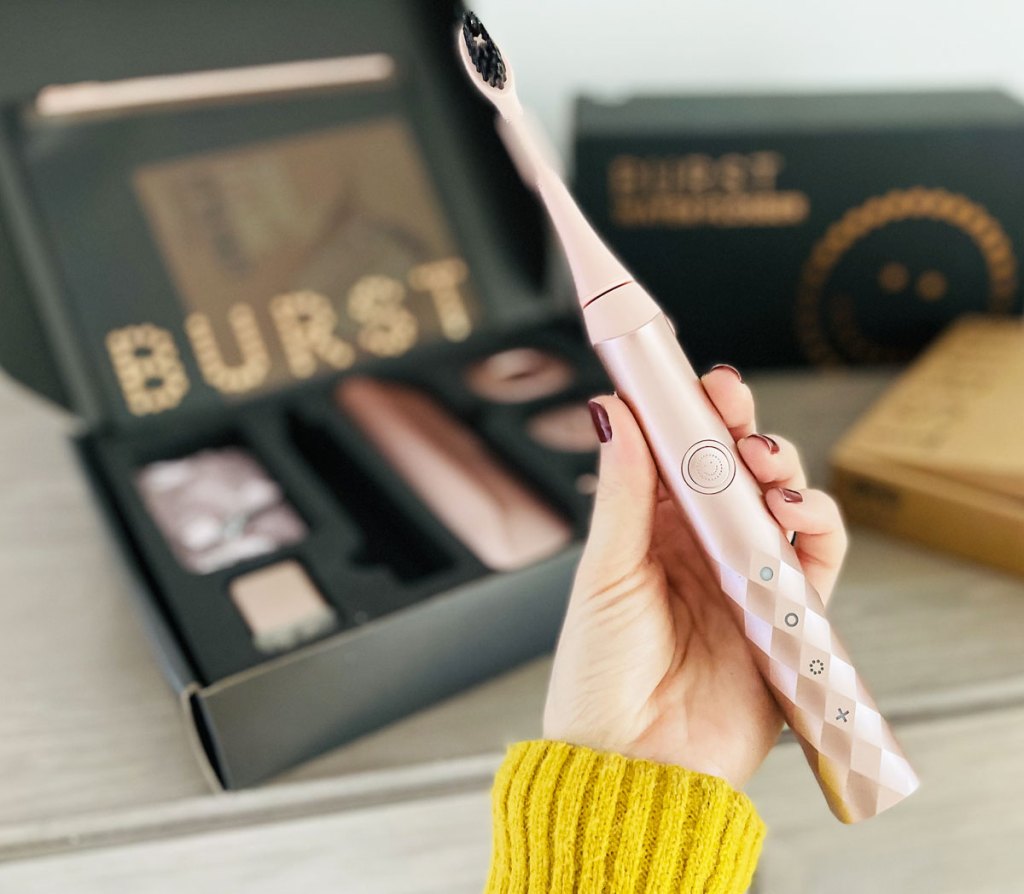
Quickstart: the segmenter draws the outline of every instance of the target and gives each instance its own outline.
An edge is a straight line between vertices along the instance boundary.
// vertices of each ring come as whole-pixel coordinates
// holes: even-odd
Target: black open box
[[[590,500],[579,484],[594,468],[594,453],[557,453],[526,437],[524,420],[545,406],[582,399],[605,384],[558,292],[559,272],[549,273],[546,231],[538,206],[521,185],[494,131],[492,114],[466,81],[454,53],[455,4],[417,0],[374,2],[234,0],[216,4],[134,5],[42,0],[9,17],[0,36],[0,292],[3,296],[0,359],[14,377],[82,418],[77,451],[132,572],[147,628],[217,781],[227,788],[252,784],[551,648],[563,613],[577,551],[573,546],[513,572],[493,573],[432,514],[331,401],[331,389],[350,371],[413,384],[430,394],[482,437],[496,456],[566,521],[575,542],[584,533]],[[373,119],[382,113],[406,122],[414,137],[476,294],[474,333],[457,341],[435,337],[397,357],[361,359],[345,372],[323,369],[301,381],[280,381],[228,399],[207,384],[183,333],[182,299],[125,173],[147,164]],[[294,545],[199,576],[181,567],[141,500],[133,476],[144,464],[222,445],[243,446],[271,473],[309,530]],[[196,107],[144,109],[126,116],[42,121],[26,110],[44,87],[378,53],[391,55],[398,73],[382,93],[314,91]],[[226,596],[227,582],[238,575],[288,558],[298,560],[336,614],[336,626],[312,642],[270,657],[256,650],[244,621]],[[172,333],[189,386],[173,406],[132,410],[124,383],[104,352],[104,334],[146,321]],[[572,384],[535,402],[493,404],[467,390],[459,373],[474,360],[511,346],[537,347],[567,360],[574,371]]]

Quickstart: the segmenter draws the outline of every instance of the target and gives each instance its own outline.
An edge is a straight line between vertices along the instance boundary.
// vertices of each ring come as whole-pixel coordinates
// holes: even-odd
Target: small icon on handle
[[[838,722],[848,723],[849,710],[845,710],[839,707],[835,720]]]
[[[824,672],[825,666],[823,661],[819,659],[812,659],[809,666],[810,673],[815,676],[819,676]]]

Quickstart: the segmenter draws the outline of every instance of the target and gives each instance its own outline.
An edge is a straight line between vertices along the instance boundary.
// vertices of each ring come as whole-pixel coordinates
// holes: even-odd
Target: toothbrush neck
[[[538,141],[532,134],[520,107],[517,114],[507,115],[506,120],[512,131],[537,191],[554,226],[568,261],[581,307],[599,295],[634,278],[600,238],[579,207],[563,181],[555,171],[541,149]]]

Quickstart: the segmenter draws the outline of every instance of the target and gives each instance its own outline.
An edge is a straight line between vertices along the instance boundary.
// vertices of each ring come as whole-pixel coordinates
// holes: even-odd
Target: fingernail
[[[740,382],[744,382],[742,375],[737,368],[729,364],[719,363],[712,366],[710,372],[719,369],[726,369],[735,375]]]
[[[785,502],[790,503],[799,503],[803,502],[803,496],[799,491],[783,487],[779,489]]]
[[[780,452],[780,446],[774,439],[769,436],[757,433],[753,433],[748,437],[757,439],[765,444],[771,454],[776,454]]]
[[[611,440],[612,434],[610,420],[606,410],[597,400],[590,400],[588,405],[593,423],[598,437],[601,443],[605,443]]]

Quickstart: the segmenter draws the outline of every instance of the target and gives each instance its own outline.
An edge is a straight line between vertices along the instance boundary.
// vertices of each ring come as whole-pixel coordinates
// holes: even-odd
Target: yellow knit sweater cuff
[[[512,745],[497,775],[493,792],[494,850],[487,894],[603,894],[690,894],[694,892],[725,894],[745,891],[750,883],[766,829],[749,799],[721,779],[682,769],[552,741],[532,741]]]

